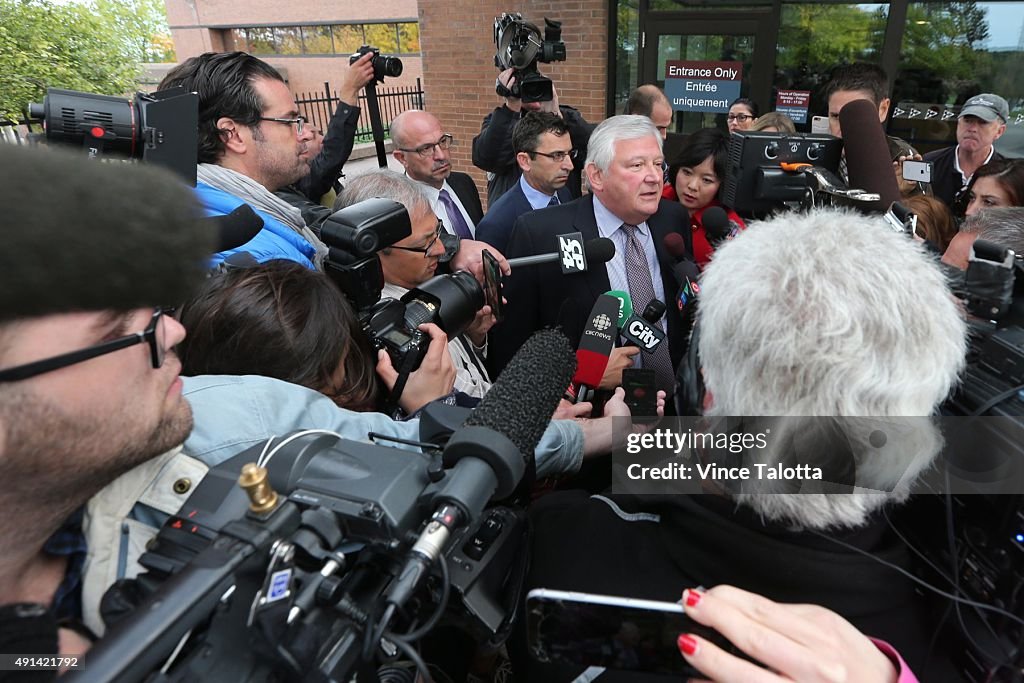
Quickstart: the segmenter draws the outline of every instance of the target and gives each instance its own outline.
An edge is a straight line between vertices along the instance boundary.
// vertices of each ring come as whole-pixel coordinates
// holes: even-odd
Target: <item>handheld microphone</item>
[[[218,234],[216,251],[226,251],[240,247],[254,238],[262,229],[264,225],[263,219],[254,211],[250,205],[243,203],[226,215],[212,216],[202,219],[215,226]]]
[[[565,395],[567,400],[577,403],[589,400],[602,379],[615,343],[616,333],[615,325],[619,314],[621,298],[608,294],[599,296],[591,311],[578,348],[576,352],[577,367]]]
[[[633,308],[630,293],[619,290],[613,290],[606,293],[607,295],[615,297],[619,300],[619,312],[616,324],[617,329],[621,329],[625,323],[633,314]]]
[[[620,333],[626,341],[626,345],[637,346],[645,352],[651,352],[665,339],[666,335],[656,324],[664,314],[666,307],[664,303],[654,298],[645,308],[641,316],[634,315],[630,317],[622,327]]]
[[[584,243],[577,243],[568,242],[568,251],[564,248],[560,252],[530,256],[526,256],[508,259],[510,267],[524,266],[565,261],[567,255],[580,256],[580,259],[574,259],[577,264],[582,260],[583,267],[574,269],[568,272],[580,272],[586,269],[585,265],[592,264],[605,263],[611,260],[615,254],[615,245],[613,241],[607,238],[600,237],[588,240]],[[565,235],[560,235],[560,246],[565,247],[567,242]],[[577,244],[581,245],[579,251],[574,250]]]
[[[843,137],[848,175],[848,186],[879,195],[879,200],[872,202],[857,202],[857,206],[868,211],[885,212],[892,203],[901,199],[884,130],[878,120],[878,107],[868,100],[860,99],[850,102],[841,109],[839,116]]]
[[[678,233],[670,233],[665,236],[663,243],[665,250],[677,261],[673,268],[673,274],[679,286],[675,300],[677,308],[681,312],[695,300],[700,290],[698,283],[699,269],[686,252],[684,240]]]
[[[735,235],[738,230],[738,226],[733,223],[729,218],[727,212],[722,207],[714,206],[705,210],[701,216],[701,220],[708,240],[712,247],[716,247],[728,238]]]
[[[509,496],[521,480],[575,367],[572,350],[565,336],[557,330],[541,330],[528,339],[512,359],[499,378],[460,429],[455,431],[443,450],[443,461],[448,468],[445,487],[438,495],[440,502],[433,516],[414,545],[402,571],[388,590],[386,599],[389,604],[400,607],[407,601],[429,569],[450,542],[452,533],[458,527],[474,524],[489,501]]]

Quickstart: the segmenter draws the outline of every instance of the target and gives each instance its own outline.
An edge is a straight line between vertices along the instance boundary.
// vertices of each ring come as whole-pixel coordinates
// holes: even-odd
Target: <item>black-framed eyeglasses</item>
[[[747,114],[727,114],[727,120],[732,121],[738,121],[742,123],[755,118],[754,116]]]
[[[296,135],[301,135],[304,127],[308,123],[308,119],[304,116],[300,115],[294,118],[270,117],[260,117],[260,121],[271,121],[295,126],[296,130]]]
[[[431,155],[435,146],[445,150],[450,149],[454,143],[454,136],[450,134],[443,134],[437,142],[424,144],[412,149],[399,148],[399,150],[408,153],[415,153],[425,157]]]
[[[437,223],[436,230],[431,240],[423,247],[409,247],[393,246],[390,248],[395,249],[423,254],[424,258],[428,258],[431,251],[443,232],[444,232],[444,225],[442,220],[438,218]]]
[[[82,349],[7,369],[0,370],[0,382],[12,382],[26,379],[88,360],[145,342],[150,345],[152,367],[156,369],[161,367],[165,356],[164,331],[165,325],[160,322],[163,315],[172,315],[175,309],[157,307],[145,330],[104,342]]]
[[[530,154],[544,156],[556,162],[560,163],[567,157],[574,161],[578,155],[578,150],[574,149],[567,151],[559,151],[548,153],[538,151],[530,152]]]

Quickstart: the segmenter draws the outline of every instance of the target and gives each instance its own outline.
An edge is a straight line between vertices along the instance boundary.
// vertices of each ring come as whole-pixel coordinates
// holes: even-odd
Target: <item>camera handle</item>
[[[376,83],[373,79],[365,85],[367,103],[367,107],[370,119],[373,138],[375,143],[378,164],[380,168],[388,168],[387,164],[383,128],[376,88]]]

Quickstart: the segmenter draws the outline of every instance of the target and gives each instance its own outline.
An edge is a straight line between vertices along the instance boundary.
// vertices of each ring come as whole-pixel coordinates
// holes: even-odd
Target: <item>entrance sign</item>
[[[727,113],[731,103],[740,96],[742,69],[742,62],[708,61],[668,61],[666,65],[665,80],[665,92],[675,111],[721,113]]]

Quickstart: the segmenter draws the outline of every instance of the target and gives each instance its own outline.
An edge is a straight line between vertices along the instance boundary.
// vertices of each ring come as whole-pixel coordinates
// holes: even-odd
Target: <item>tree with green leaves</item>
[[[173,60],[173,54],[155,50],[153,46],[161,44],[159,38],[167,33],[163,4],[158,0],[97,0],[86,2],[59,4],[53,0],[0,0],[0,117],[15,121],[22,119],[28,102],[42,100],[47,86],[120,96],[134,92],[141,62]]]

